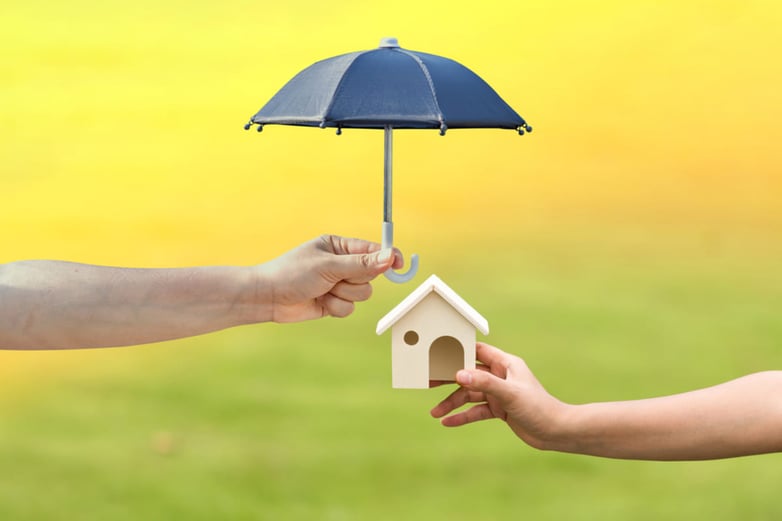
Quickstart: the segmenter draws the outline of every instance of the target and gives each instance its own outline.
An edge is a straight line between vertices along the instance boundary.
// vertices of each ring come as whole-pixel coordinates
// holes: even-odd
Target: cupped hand
[[[538,381],[522,359],[480,341],[476,346],[476,357],[480,364],[473,370],[460,370],[455,377],[459,387],[431,410],[432,417],[441,418],[442,425],[453,427],[495,418],[506,422],[516,435],[531,446],[541,448],[554,436],[567,406],[549,394]],[[461,412],[452,413],[466,404],[476,404]]]

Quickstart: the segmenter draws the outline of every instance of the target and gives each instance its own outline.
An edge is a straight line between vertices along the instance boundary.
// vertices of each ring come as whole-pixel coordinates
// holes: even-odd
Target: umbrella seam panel
[[[372,51],[356,52],[349,64],[345,68],[335,89],[331,99],[323,114],[321,116],[321,125],[323,128],[328,120],[328,116],[335,102],[347,76],[348,71],[359,57]]]
[[[433,81],[427,67],[424,63],[415,53],[402,49],[398,49],[397,51],[406,55],[414,59],[422,71],[428,83],[437,112],[437,115],[441,126],[444,125],[444,118],[437,96]]]

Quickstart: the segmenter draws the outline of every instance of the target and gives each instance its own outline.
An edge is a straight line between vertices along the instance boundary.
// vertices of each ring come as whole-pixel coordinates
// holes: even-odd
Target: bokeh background
[[[427,414],[447,390],[391,390],[389,338],[374,335],[375,322],[429,274],[435,272],[488,318],[493,333],[485,340],[524,357],[552,393],[569,402],[630,399],[683,391],[782,365],[782,151],[781,6],[775,0],[550,2],[178,1],[10,0],[0,10],[0,262],[43,257],[133,267],[258,263],[324,232],[379,240],[382,203],[382,132],[269,127],[260,135],[241,127],[292,75],[318,59],[376,46],[382,36],[397,36],[404,47],[454,58],[483,76],[536,130],[523,138],[509,131],[396,132],[394,210],[398,247],[422,257],[420,275],[407,286],[377,279],[374,297],[348,318],[282,326],[267,323],[184,340],[132,348],[61,352],[0,352],[0,518],[12,520],[101,519],[379,519],[779,519],[779,455],[711,462],[647,463],[537,452],[523,445],[498,421],[448,431]]]

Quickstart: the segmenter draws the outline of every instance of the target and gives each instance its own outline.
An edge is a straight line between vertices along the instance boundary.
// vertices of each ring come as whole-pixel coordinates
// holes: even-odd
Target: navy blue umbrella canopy
[[[459,63],[447,58],[400,48],[394,39],[385,39],[377,49],[346,54],[322,60],[303,70],[292,79],[251,119],[250,124],[277,124],[345,128],[378,128],[415,129],[436,128],[444,132],[449,128],[494,128],[526,130],[527,124],[484,80]]]
[[[384,129],[385,140],[383,247],[391,247],[393,243],[393,224],[391,220],[392,148],[392,129],[438,129],[443,136],[448,129],[469,128],[496,128],[517,130],[521,135],[533,129],[486,82],[466,67],[448,58],[400,48],[395,38],[385,38],[377,49],[344,54],[317,62],[298,73],[251,118],[244,129],[257,125],[259,133],[265,125],[276,124],[336,128],[339,134],[343,128]],[[418,265],[417,255],[412,255],[408,273],[386,272],[386,277],[395,282],[406,282],[415,275]]]

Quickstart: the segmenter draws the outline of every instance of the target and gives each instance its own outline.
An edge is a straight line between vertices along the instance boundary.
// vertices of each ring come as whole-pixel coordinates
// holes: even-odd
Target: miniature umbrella
[[[382,242],[384,248],[393,247],[393,228],[391,207],[392,179],[392,129],[439,129],[441,135],[451,128],[497,128],[517,130],[522,135],[532,129],[484,80],[462,65],[447,58],[400,48],[396,38],[384,38],[377,49],[346,54],[319,61],[297,74],[244,126],[247,130],[255,123],[259,132],[268,124],[277,124],[337,128],[337,135],[345,128],[384,129],[384,208]],[[391,280],[399,283],[409,281],[418,270],[418,255],[411,256],[409,272],[399,273],[389,270],[384,274]]]

